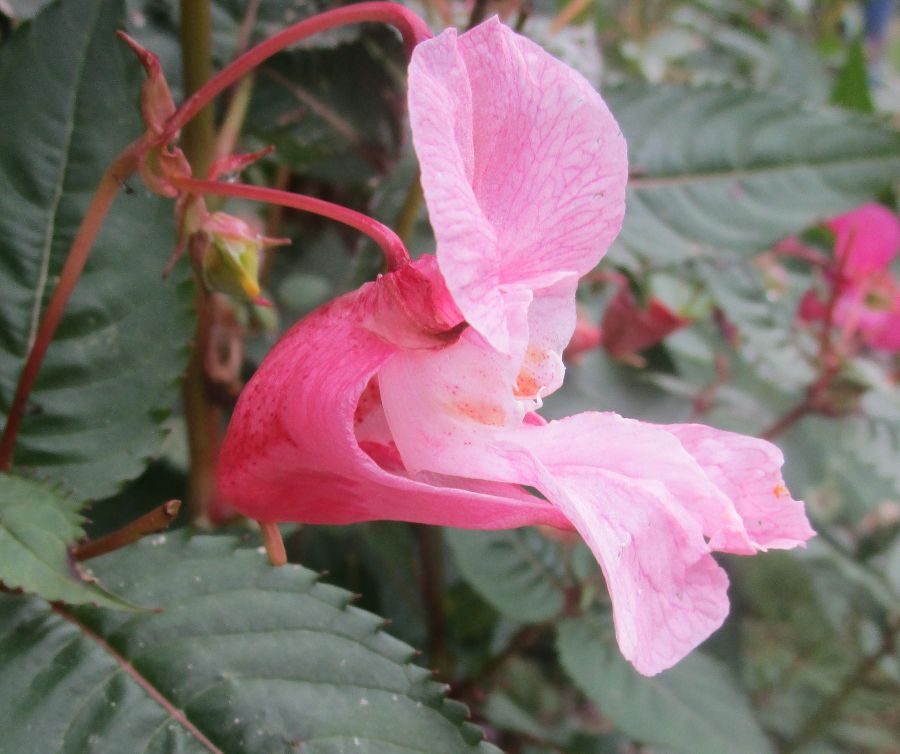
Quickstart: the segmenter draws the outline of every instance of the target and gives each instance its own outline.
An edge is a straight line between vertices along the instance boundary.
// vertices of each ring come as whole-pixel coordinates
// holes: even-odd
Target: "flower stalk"
[[[129,545],[150,534],[165,531],[176,518],[181,506],[181,500],[170,500],[127,524],[119,529],[95,540],[88,541],[73,548],[71,554],[77,560],[82,561],[103,555]]]
[[[399,236],[386,226],[368,216],[336,204],[313,197],[293,193],[288,191],[239,183],[225,183],[184,177],[172,180],[174,184],[185,191],[194,193],[238,198],[278,205],[302,211],[309,212],[340,222],[361,232],[373,239],[384,253],[388,270],[393,271],[411,262],[408,252]]]

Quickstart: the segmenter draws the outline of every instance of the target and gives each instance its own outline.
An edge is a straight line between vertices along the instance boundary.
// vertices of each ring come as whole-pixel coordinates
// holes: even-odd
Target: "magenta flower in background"
[[[578,278],[596,265],[618,232],[623,217],[627,164],[624,138],[602,99],[580,75],[493,19],[460,36],[452,29],[416,47],[409,70],[409,111],[437,252],[427,256],[320,308],[286,333],[240,396],[220,458],[220,488],[241,512],[258,520],[340,524],[384,518],[484,530],[538,524],[577,530],[593,551],[607,580],[620,649],[641,673],[654,674],[674,664],[715,630],[728,614],[727,577],[711,555],[715,550],[749,555],[768,548],[793,548],[813,535],[801,503],[792,499],[782,483],[780,451],[768,442],[699,425],[654,426],[608,413],[586,413],[547,423],[534,413],[564,379],[561,355],[575,328],[575,294]]]
[[[830,220],[823,224],[835,234],[833,262],[825,272],[828,285],[835,296],[831,318],[832,324],[839,328],[846,344],[857,335],[872,349],[894,352],[900,351],[900,283],[890,270],[890,265],[900,251],[900,221],[895,214],[879,204],[869,204]],[[814,291],[809,291],[802,300],[799,315],[804,321],[827,321],[829,303]]]

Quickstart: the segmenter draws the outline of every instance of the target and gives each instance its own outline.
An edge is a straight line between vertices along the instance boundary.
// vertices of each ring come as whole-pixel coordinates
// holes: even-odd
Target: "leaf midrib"
[[[122,671],[136,683],[154,701],[161,706],[171,720],[175,721],[191,736],[213,754],[224,754],[223,750],[217,747],[187,716],[183,711],[179,709],[123,656],[116,651],[110,644],[80,621],[62,605],[52,605],[51,609],[63,619],[72,624],[81,635],[92,641],[119,666]]]
[[[774,163],[757,167],[714,171],[690,174],[666,174],[650,177],[631,176],[628,180],[628,189],[648,189],[729,180],[737,180],[788,172],[801,169],[822,170],[828,168],[840,168],[855,165],[863,165],[882,162],[886,159],[900,159],[900,144],[898,150],[867,154],[863,157],[817,161],[806,160],[791,162]]]
[[[75,78],[76,85],[72,87],[72,95],[67,106],[66,130],[62,153],[62,157],[53,190],[53,195],[46,214],[48,218],[46,225],[44,242],[42,243],[39,276],[36,284],[25,353],[30,352],[36,336],[41,314],[44,294],[49,277],[49,268],[51,252],[56,223],[68,169],[73,135],[75,128],[75,113],[82,86],[83,75],[87,60],[87,52],[93,40],[93,32],[99,16],[101,3],[96,3],[90,25],[91,32],[85,35],[83,47],[81,48]]]

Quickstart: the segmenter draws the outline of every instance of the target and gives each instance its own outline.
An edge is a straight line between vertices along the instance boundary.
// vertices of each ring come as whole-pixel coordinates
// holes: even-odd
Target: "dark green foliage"
[[[36,599],[0,595],[0,727],[4,732],[0,751],[23,753],[143,750],[157,752],[214,750],[196,738],[198,731],[222,752],[273,754],[301,750],[319,753],[343,751],[454,754],[494,749],[479,742],[479,731],[464,721],[465,711],[444,698],[445,688],[431,680],[428,672],[409,663],[414,650],[382,632],[383,619],[351,606],[352,594],[318,582],[318,576],[296,565],[274,570],[260,553],[228,537],[197,536],[184,532],[157,536],[95,562],[95,571],[123,596],[163,610],[120,617],[108,610],[52,608]]]
[[[148,457],[158,451],[161,438],[159,421],[175,401],[192,325],[188,290],[175,279],[164,281],[160,275],[174,243],[170,205],[148,194],[135,182],[135,193],[120,196],[90,258],[51,347],[30,400],[16,450],[15,465],[62,483],[79,500],[105,497],[142,472]],[[98,181],[115,154],[143,131],[136,105],[143,74],[130,52],[113,37],[122,20],[123,6],[119,0],[91,0],[81,3],[55,3],[30,25],[22,27],[0,53],[0,98],[4,103],[4,122],[0,134],[0,335],[0,413],[8,408],[23,362],[72,241]]]
[[[83,519],[78,513],[78,503],[48,484],[0,473],[0,585],[11,590],[20,590],[27,594],[36,594],[48,600],[65,602],[70,604],[89,603],[116,608],[128,608],[127,604],[99,587],[83,567],[77,564],[67,549],[83,537]]]
[[[726,670],[711,658],[696,652],[671,669],[651,678],[640,676],[620,655],[613,641],[611,626],[607,620],[588,617],[564,622],[559,629],[560,661],[573,679],[598,706],[601,712],[635,740],[686,754],[719,754],[724,751],[738,751],[744,754],[767,754],[774,751],[754,719],[746,699]]]
[[[656,264],[675,264],[697,257],[756,253],[820,220],[853,209],[893,183],[900,172],[900,135],[879,121],[841,111],[807,106],[785,96],[724,86],[688,87],[668,86],[631,86],[607,91],[607,98],[628,141],[632,177],[629,183],[627,216],[619,243]]]

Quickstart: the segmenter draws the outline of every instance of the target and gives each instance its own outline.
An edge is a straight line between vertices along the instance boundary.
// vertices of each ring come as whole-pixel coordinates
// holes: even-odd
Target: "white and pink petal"
[[[601,97],[582,76],[494,18],[460,36],[452,28],[417,47],[409,68],[409,109],[414,142],[422,170],[422,183],[437,244],[437,257],[449,289],[468,322],[498,350],[509,351],[503,295],[517,288],[537,289],[553,285],[563,274],[584,274],[597,263],[618,232],[623,218],[627,160],[624,138]]]

